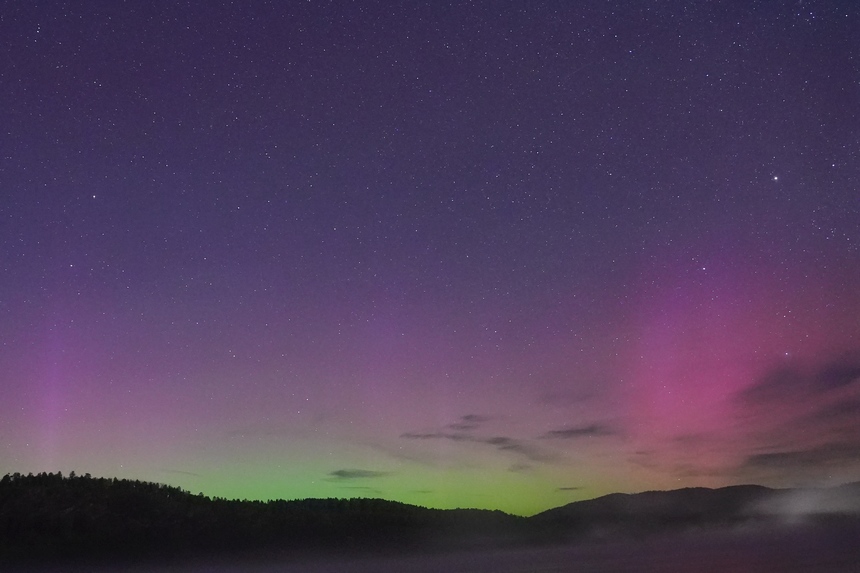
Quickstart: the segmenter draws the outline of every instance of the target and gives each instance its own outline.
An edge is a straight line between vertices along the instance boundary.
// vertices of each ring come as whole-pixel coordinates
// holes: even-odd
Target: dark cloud
[[[811,422],[844,423],[850,423],[852,428],[856,428],[860,435],[860,397],[854,397],[849,399],[840,401],[826,405],[813,414],[806,419]]]
[[[838,463],[851,463],[860,458],[860,360],[856,353],[802,367],[797,365],[774,368],[752,385],[735,396],[740,421],[747,423],[751,429],[768,448],[754,453],[747,458],[741,469],[780,471],[787,473],[791,470],[815,472],[817,466],[829,466]],[[826,444],[810,447],[811,443]]]
[[[421,433],[408,432],[400,434],[400,437],[406,439],[424,440],[425,439],[438,439],[446,437],[446,435],[441,433]]]
[[[495,446],[501,451],[506,451],[515,453],[523,456],[532,461],[539,462],[550,462],[555,460],[555,456],[552,455],[526,443],[508,437],[499,436],[477,441]]]
[[[753,384],[739,393],[738,398],[741,402],[754,405],[762,404],[767,405],[775,401],[782,402],[792,401],[808,397],[817,397],[849,386],[860,380],[860,359],[853,355],[847,355],[819,365],[815,368],[805,369],[795,365],[782,366],[772,369]]]
[[[744,466],[750,468],[776,468],[781,469],[820,463],[819,456],[810,451],[801,450],[803,451],[775,452],[750,455],[744,462]]]
[[[491,419],[489,417],[472,414],[461,416],[460,420],[447,426],[448,428],[459,431],[467,431],[476,429]]]
[[[477,441],[476,439],[469,435],[461,433],[447,433],[441,432],[419,433],[414,433],[409,432],[401,434],[401,438],[417,440],[447,439],[448,440],[461,442],[470,441]]]
[[[560,487],[555,491],[577,491],[583,489],[583,487],[581,486],[567,486],[565,487]]]
[[[749,387],[741,391],[738,395],[740,401],[750,404],[759,404],[795,398],[797,394],[803,392],[808,382],[807,378],[803,376],[799,370],[787,367],[782,367],[770,371]]]
[[[829,364],[818,373],[818,380],[820,385],[825,388],[832,389],[842,388],[860,380],[860,361],[847,361],[839,363]]]
[[[416,433],[409,432],[401,434],[401,438],[416,440],[428,440],[441,439],[459,442],[466,442],[490,445],[501,451],[515,453],[535,462],[549,462],[558,459],[553,455],[527,443],[510,437],[500,436],[485,438],[462,433],[446,433],[442,432]]]
[[[616,432],[606,425],[596,424],[592,424],[587,426],[571,427],[549,431],[541,436],[542,439],[574,439],[592,437],[596,437],[612,435]]]
[[[843,464],[847,462],[860,462],[860,442],[834,442],[812,448],[755,454],[748,457],[743,464],[744,468],[757,469],[771,469],[788,470],[819,467],[834,464]]]
[[[370,470],[356,469],[342,469],[330,472],[329,476],[333,478],[342,480],[353,479],[378,478],[390,475],[390,473]]]
[[[448,425],[447,427],[453,430],[460,431],[469,431],[477,429],[480,426],[477,424],[467,423],[461,422],[457,422]]]

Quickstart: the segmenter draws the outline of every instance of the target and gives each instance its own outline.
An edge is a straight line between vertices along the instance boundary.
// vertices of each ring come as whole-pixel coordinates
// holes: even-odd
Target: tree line
[[[442,545],[478,543],[516,536],[524,519],[495,511],[473,510],[434,510],[392,501],[365,498],[258,501],[240,501],[194,494],[173,486],[133,480],[58,473],[6,474],[0,481],[0,560],[51,560],[168,557],[178,555],[275,550],[280,551],[362,551],[393,548],[410,549]]]

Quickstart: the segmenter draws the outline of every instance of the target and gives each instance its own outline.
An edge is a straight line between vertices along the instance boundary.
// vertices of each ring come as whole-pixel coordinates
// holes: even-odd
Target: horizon
[[[753,483],[733,484],[719,487],[687,486],[670,489],[633,491],[629,492],[618,491],[601,494],[595,497],[573,500],[558,506],[543,509],[531,514],[512,513],[496,508],[488,508],[464,506],[441,507],[429,506],[382,497],[356,496],[350,497],[276,498],[264,499],[230,498],[208,495],[204,492],[193,492],[169,483],[117,477],[95,476],[89,473],[80,474],[74,471],[67,473],[59,472],[35,472],[6,472],[0,480],[7,477],[12,479],[37,478],[44,474],[59,477],[65,480],[79,479],[113,481],[113,480],[143,483],[177,489],[186,494],[211,500],[222,500],[230,502],[268,503],[283,502],[299,502],[309,500],[375,500],[402,504],[422,509],[443,511],[454,510],[500,512],[511,516],[527,518],[536,516],[544,512],[562,508],[581,502],[593,501],[615,495],[634,496],[644,494],[681,492],[687,490],[702,490],[715,491],[736,488],[760,488],[775,492],[806,491],[814,490],[823,491],[853,486],[860,486],[860,481],[855,481],[823,486],[812,485],[792,487],[770,487]],[[860,506],[842,508],[850,513],[860,512]],[[806,513],[812,509],[812,505],[807,501]]]
[[[0,474],[22,467],[37,473],[80,467],[97,474],[162,483],[227,499],[378,497],[428,507],[469,506],[525,515],[608,493],[750,483],[779,487],[860,481],[860,180],[859,3],[819,0],[810,3],[552,2],[480,0],[451,6],[414,3],[234,3],[120,5],[17,3],[0,16],[7,57],[0,60],[0,352]]]

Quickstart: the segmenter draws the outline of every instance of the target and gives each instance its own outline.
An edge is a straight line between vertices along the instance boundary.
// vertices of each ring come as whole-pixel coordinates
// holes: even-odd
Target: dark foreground
[[[855,573],[860,570],[860,530],[852,528],[809,526],[801,524],[784,527],[777,531],[758,531],[742,530],[711,532],[705,534],[681,533],[642,540],[592,541],[585,543],[537,548],[480,550],[414,555],[331,557],[319,556],[313,559],[297,560],[288,557],[260,560],[248,559],[225,562],[200,560],[191,562],[103,567],[95,571],[137,573],[339,573],[513,573],[612,572],[709,573],[789,573],[800,572]],[[38,569],[44,573],[59,571],[94,571],[90,568],[71,569],[64,567],[60,569]]]
[[[502,573],[659,571],[664,572],[860,572],[860,483],[822,489],[773,490],[759,486],[733,486],[714,490],[701,488],[634,494],[613,494],[556,508],[528,518],[481,510],[435,510],[377,499],[315,500],[255,502],[212,499],[163,485],[134,481],[45,474],[23,476],[17,474],[0,478],[0,572],[104,571],[136,573],[165,572],[405,573],[470,572]]]

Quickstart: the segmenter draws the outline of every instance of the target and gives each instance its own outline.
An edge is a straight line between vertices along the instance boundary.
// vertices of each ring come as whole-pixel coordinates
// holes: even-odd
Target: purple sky
[[[860,5],[824,0],[807,2],[316,2],[14,3],[0,11],[0,246],[0,472],[62,471],[153,480],[229,498],[379,497],[438,507],[487,507],[525,514],[608,492],[752,482],[775,486],[839,483],[860,477]]]

